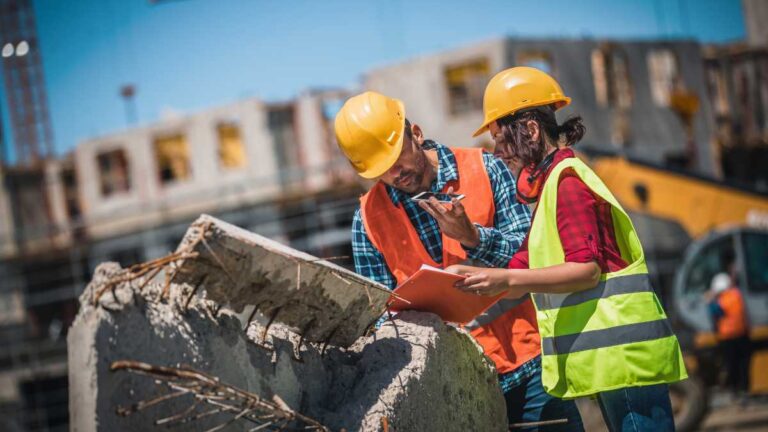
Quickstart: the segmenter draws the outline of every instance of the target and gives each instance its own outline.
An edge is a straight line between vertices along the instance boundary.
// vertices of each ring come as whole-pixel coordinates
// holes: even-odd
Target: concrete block
[[[334,264],[314,257],[204,214],[191,225],[179,248],[199,253],[198,259],[185,260],[174,280],[179,283],[202,284],[206,298],[229,307],[239,313],[249,306],[255,307],[263,316],[288,326],[308,341],[329,343],[340,346],[348,346],[364,334],[383,312],[390,295],[385,287]]]
[[[126,417],[117,416],[116,409],[164,394],[150,378],[121,371],[109,372],[111,363],[118,360],[135,360],[158,366],[176,367],[183,364],[217,377],[223,382],[267,398],[277,395],[290,407],[335,431],[383,431],[385,421],[388,431],[501,431],[506,430],[505,404],[492,365],[467,332],[446,325],[435,315],[413,312],[402,313],[370,336],[360,338],[348,348],[314,343],[295,344],[299,336],[282,324],[272,324],[266,341],[261,339],[261,329],[257,323],[246,333],[237,314],[225,307],[216,313],[217,305],[209,299],[190,297],[193,288],[187,284],[171,283],[168,298],[161,298],[163,283],[151,283],[139,291],[142,280],[118,283],[93,304],[94,293],[122,270],[115,263],[98,266],[94,279],[81,297],[81,309],[68,335],[71,431],[155,430],[154,420],[184,412],[192,401],[188,395],[153,405]],[[228,417],[218,414],[179,426],[186,430],[205,430],[226,421]],[[254,425],[239,421],[228,426],[225,430],[248,430]],[[198,412],[211,407],[197,407]]]

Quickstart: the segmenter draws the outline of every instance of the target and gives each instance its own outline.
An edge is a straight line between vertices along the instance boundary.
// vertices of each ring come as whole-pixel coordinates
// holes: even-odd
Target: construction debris
[[[209,416],[227,412],[232,416],[219,425],[208,430],[211,432],[222,429],[239,420],[257,425],[252,430],[284,430],[290,427],[311,431],[330,432],[327,428],[315,421],[294,411],[277,395],[273,395],[273,401],[265,400],[257,395],[220,382],[219,380],[204,373],[190,368],[172,368],[155,366],[133,361],[116,361],[110,366],[112,371],[125,370],[155,378],[155,383],[166,385],[171,392],[134,404],[129,408],[117,407],[117,415],[127,416],[156,404],[187,396],[189,400],[189,407],[180,413],[155,420],[154,425],[175,426],[196,421]]]
[[[372,283],[341,268],[205,216],[193,224],[178,250],[167,258],[122,270],[115,262],[100,265],[81,299],[81,310],[68,335],[71,431],[151,430],[168,426],[181,430],[329,430],[336,431],[507,430],[505,405],[492,364],[466,331],[446,325],[436,315],[404,311],[371,334],[369,325],[379,317],[389,297]]]
[[[208,216],[204,214],[190,226],[177,252],[198,255],[193,259],[182,260],[174,279],[180,283],[186,282],[193,286],[204,284],[207,298],[241,313],[248,305],[270,320],[285,324],[304,337],[306,341],[325,342],[345,347],[355,342],[378,318],[384,311],[391,294],[387,288],[332,263],[295,250],[279,243]]]

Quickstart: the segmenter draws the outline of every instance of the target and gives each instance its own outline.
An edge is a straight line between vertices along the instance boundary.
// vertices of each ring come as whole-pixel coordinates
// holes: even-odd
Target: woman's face
[[[502,160],[512,172],[517,174],[520,171],[521,167],[520,163],[514,158],[510,150],[510,147],[505,138],[503,133],[495,120],[489,126],[489,131],[494,144],[494,156],[497,158]]]

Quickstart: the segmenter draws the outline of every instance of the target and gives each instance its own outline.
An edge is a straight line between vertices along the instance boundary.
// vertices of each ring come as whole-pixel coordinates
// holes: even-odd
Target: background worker
[[[406,120],[404,105],[399,101],[374,92],[366,92],[348,99],[336,117],[335,128],[338,144],[361,177],[378,180],[361,199],[361,205],[353,218],[352,243],[356,272],[392,288],[412,275],[424,264],[440,267],[472,260],[487,266],[504,266],[522,242],[529,227],[530,215],[528,208],[515,202],[515,183],[512,174],[503,163],[480,149],[452,149],[425,138],[420,127]],[[569,422],[567,430],[581,430],[581,421],[575,403],[552,398],[544,392],[540,382],[540,343],[532,304],[527,295],[524,299],[502,300],[467,326],[486,354],[494,361],[505,397],[515,403],[515,409],[507,411],[511,422],[523,422],[522,413],[532,421],[566,418]],[[433,200],[419,203],[409,198],[422,191],[462,193],[467,197],[460,202],[455,200],[448,206]]]
[[[726,371],[726,385],[733,393],[734,397],[746,398],[749,390],[749,378],[751,354],[751,344],[749,336],[749,325],[745,303],[740,291],[729,274],[724,272],[713,276],[707,296],[710,312],[716,332],[720,351]]]
[[[448,269],[469,276],[456,284],[468,292],[480,295],[494,295],[504,292],[511,298],[533,292],[542,344],[542,381],[547,392],[557,397],[568,398],[596,395],[608,428],[613,431],[673,431],[674,425],[667,383],[686,378],[681,352],[662,307],[650,284],[640,242],[628,216],[601,180],[568,148],[583,137],[585,129],[579,116],[558,125],[554,111],[570,103],[557,82],[550,76],[535,68],[517,67],[500,72],[488,84],[484,97],[485,121],[475,135],[489,130],[495,143],[495,154],[520,170],[517,181],[518,197],[536,205],[531,228],[525,243],[508,264],[511,269],[484,269],[458,265]]]

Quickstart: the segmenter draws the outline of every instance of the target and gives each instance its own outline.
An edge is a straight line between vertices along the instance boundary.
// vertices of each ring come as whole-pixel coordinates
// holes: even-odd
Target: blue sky
[[[728,42],[745,38],[745,29],[740,0],[580,0],[520,1],[516,0],[432,1],[360,1],[172,0],[153,5],[146,0],[34,0],[56,148],[59,155],[73,148],[80,140],[126,127],[125,110],[118,90],[123,83],[133,83],[137,89],[136,101],[140,124],[154,121],[165,111],[189,112],[251,96],[272,100],[287,99],[309,87],[353,86],[367,69],[414,56],[503,35],[531,37],[691,38],[706,42]],[[4,104],[6,139],[11,138]]]

